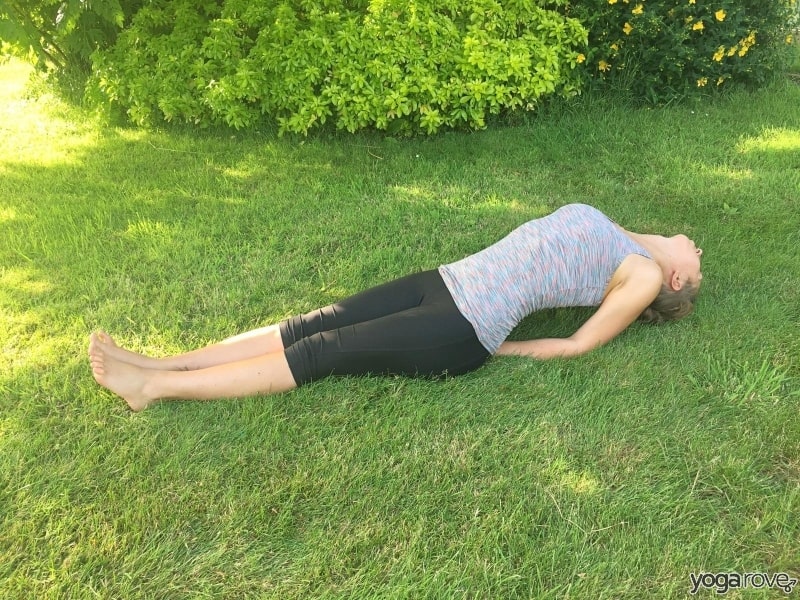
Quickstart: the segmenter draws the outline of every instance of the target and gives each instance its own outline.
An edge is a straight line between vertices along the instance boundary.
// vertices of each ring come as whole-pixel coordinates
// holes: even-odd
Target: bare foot
[[[106,352],[107,344],[96,341],[94,333],[90,342],[89,353],[93,376],[98,383],[123,398],[133,411],[141,411],[158,398],[147,393],[147,385],[154,372],[120,360]]]
[[[104,331],[100,330],[90,336],[89,352],[91,357],[92,349],[102,349],[105,355],[141,368],[156,369],[162,368],[159,360],[151,357],[128,350],[117,345],[114,339]]]

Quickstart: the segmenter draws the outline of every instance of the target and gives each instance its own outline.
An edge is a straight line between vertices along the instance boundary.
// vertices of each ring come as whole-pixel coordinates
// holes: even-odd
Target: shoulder
[[[614,273],[606,291],[606,296],[612,291],[620,287],[640,289],[643,295],[651,295],[654,299],[660,290],[663,282],[663,277],[661,269],[655,261],[650,258],[637,254],[629,254],[622,261]]]
[[[661,269],[654,260],[646,256],[638,254],[628,254],[622,261],[616,271],[615,276],[619,274],[622,279],[644,279],[649,280],[654,278],[661,279],[662,274]]]
[[[627,256],[614,274],[598,309],[571,338],[575,346],[575,353],[581,354],[607,342],[624,330],[630,324],[649,306],[659,293],[662,282],[661,270],[653,260],[636,254],[632,254]]]

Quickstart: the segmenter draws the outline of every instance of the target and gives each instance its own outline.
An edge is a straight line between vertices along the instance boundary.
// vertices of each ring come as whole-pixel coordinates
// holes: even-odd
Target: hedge
[[[792,28],[797,26],[797,0],[582,0],[573,5],[571,13],[587,26],[590,32],[587,65],[590,86],[625,90],[634,98],[654,104],[660,104],[737,83],[752,86],[762,86],[784,67],[793,38]]]
[[[221,122],[236,128],[249,127],[266,116],[277,120],[281,131],[303,133],[326,122],[350,132],[365,128],[432,133],[444,127],[484,127],[487,116],[509,109],[533,109],[542,98],[550,94],[572,95],[578,92],[579,74],[576,69],[585,51],[588,31],[576,20],[553,10],[564,1],[412,0],[253,2],[238,0],[199,3],[181,0],[155,2],[141,9],[110,51],[96,54],[91,86],[96,98],[125,107],[132,121],[143,124],[162,119],[203,124]]]
[[[31,0],[27,2],[0,2],[0,53],[9,51],[36,57],[41,68],[71,75],[84,72],[80,87],[90,101],[107,109],[118,108],[139,125],[175,120],[203,126],[219,123],[242,129],[267,121],[277,122],[281,132],[305,133],[324,125],[351,131],[368,128],[398,132],[435,132],[445,128],[482,128],[492,114],[535,109],[547,97],[572,96],[586,89],[623,91],[634,99],[657,105],[739,84],[762,86],[785,67],[798,23],[798,0],[438,0],[92,0]]]

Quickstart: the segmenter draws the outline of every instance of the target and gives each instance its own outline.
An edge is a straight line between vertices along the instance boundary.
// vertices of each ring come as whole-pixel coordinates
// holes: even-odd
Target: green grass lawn
[[[278,138],[271,132],[144,131],[100,126],[92,117],[49,98],[25,95],[26,68],[10,62],[0,74],[0,598],[53,598],[552,598],[623,599],[687,597],[692,572],[800,573],[800,86],[789,81],[757,93],[742,92],[705,104],[633,111],[588,98],[518,126],[403,141],[370,135]],[[475,373],[441,382],[386,378],[329,379],[281,396],[206,403],[165,403],[137,414],[93,381],[85,358],[88,333],[101,326],[135,350],[161,355],[181,351],[305,311],[385,280],[457,259],[498,239],[517,225],[571,202],[592,203],[632,231],[689,234],[704,251],[704,285],[695,314],[680,323],[659,327],[635,325],[607,346],[569,362],[497,357]],[[526,319],[513,336],[569,335],[590,312],[560,309]],[[783,591],[731,591],[725,598],[782,598]]]

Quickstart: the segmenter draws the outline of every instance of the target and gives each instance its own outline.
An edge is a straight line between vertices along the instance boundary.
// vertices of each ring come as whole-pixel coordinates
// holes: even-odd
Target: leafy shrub
[[[586,66],[592,85],[600,87],[608,86],[628,90],[636,98],[655,103],[667,102],[677,98],[736,82],[753,85],[762,85],[780,68],[791,40],[790,23],[796,0],[582,0],[571,9],[571,14],[581,20],[589,29],[589,49]]]
[[[220,121],[236,128],[248,127],[265,116],[276,119],[282,132],[304,133],[327,122],[350,132],[370,127],[383,130],[434,132],[444,127],[484,127],[487,116],[506,110],[533,108],[541,98],[551,94],[577,94],[578,64],[584,55],[587,33],[578,21],[557,12],[567,0],[289,0],[279,2],[238,0],[191,2],[187,0],[156,0],[141,9],[110,51],[96,53],[90,94],[97,99],[122,106],[134,122],[141,124],[161,119],[207,124]]]
[[[128,18],[140,8],[142,0],[46,0],[0,1],[0,37],[3,52],[25,56],[32,56],[40,69],[61,71],[68,70],[87,73],[90,67],[90,55],[96,50],[110,46]]]

